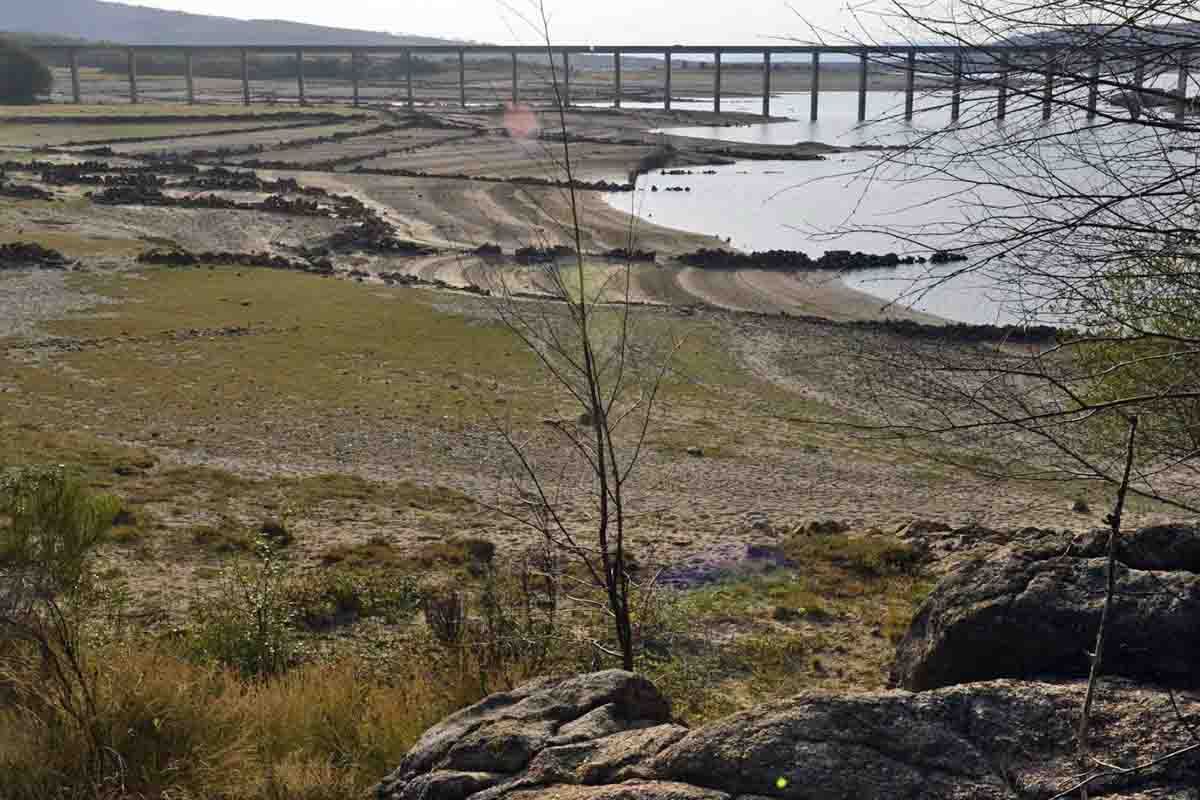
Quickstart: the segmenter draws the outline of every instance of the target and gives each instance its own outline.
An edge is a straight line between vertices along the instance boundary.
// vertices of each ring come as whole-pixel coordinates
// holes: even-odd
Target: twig
[[[1115,581],[1117,546],[1121,528],[1121,521],[1135,454],[1136,437],[1139,421],[1138,416],[1133,416],[1128,420],[1130,425],[1123,481],[1118,490],[1114,511],[1106,518],[1110,525],[1107,553],[1107,568],[1105,600],[1099,625],[1086,694],[1078,732],[1078,744],[1080,760],[1085,763],[1090,756],[1089,729],[1092,705],[1100,677],[1109,616],[1115,595]],[[1080,786],[1082,800],[1088,800],[1087,782]]]

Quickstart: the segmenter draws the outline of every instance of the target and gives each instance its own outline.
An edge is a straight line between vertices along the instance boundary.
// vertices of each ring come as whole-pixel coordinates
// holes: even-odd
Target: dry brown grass
[[[390,681],[359,672],[348,662],[306,665],[270,682],[248,681],[229,671],[190,663],[164,646],[114,647],[94,653],[99,708],[92,725],[109,756],[103,765],[89,765],[84,731],[58,711],[41,691],[36,667],[28,664],[6,683],[15,689],[20,702],[0,705],[0,770],[4,775],[4,796],[13,800],[41,800],[48,797],[168,798],[210,798],[214,800],[264,798],[343,799],[361,794],[397,764],[422,731],[449,712],[477,699],[469,684],[414,664],[412,671]]]

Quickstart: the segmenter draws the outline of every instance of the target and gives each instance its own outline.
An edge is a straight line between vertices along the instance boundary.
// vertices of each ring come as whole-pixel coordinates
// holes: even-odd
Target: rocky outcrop
[[[629,673],[612,671],[536,683],[485,699],[431,729],[376,791],[380,800],[823,800],[894,798],[933,800],[1049,800],[1089,775],[1091,796],[1129,800],[1200,798],[1200,754],[1184,748],[1200,747],[1200,699],[1193,691],[1164,692],[1164,685],[1200,686],[1200,528],[1179,525],[1144,528],[1126,537],[1118,550],[1117,592],[1104,663],[1105,681],[1092,709],[1090,744],[1105,761],[1081,766],[1075,736],[1087,685],[1085,675],[1105,593],[1107,533],[1101,530],[1082,535],[1035,529],[1004,533],[915,520],[896,534],[931,558],[963,557],[927,600],[898,649],[894,679],[907,689],[839,696],[805,694],[760,706],[692,731],[671,720],[668,703],[650,683]]]
[[[24,242],[0,243],[0,270],[15,269],[26,267],[33,267],[45,269],[65,269],[73,263],[66,258],[59,251],[47,248],[35,243]]]
[[[907,689],[920,690],[1003,677],[1083,675],[1087,673],[1105,595],[1106,565],[1102,530],[1072,540],[1048,537],[1035,544],[1008,547],[968,561],[938,585],[922,607],[898,649],[892,676],[894,683]],[[1110,647],[1105,651],[1104,673],[1179,686],[1200,687],[1200,532],[1190,526],[1144,528],[1128,537],[1120,548],[1116,582],[1118,596],[1110,620]]]
[[[483,799],[532,786],[557,783],[578,784],[599,783],[638,776],[642,764],[686,731],[669,724],[670,706],[652,683],[629,673],[614,670],[564,679],[535,681],[511,692],[493,695],[451,716],[427,732],[408,753],[400,767],[381,783],[376,794],[385,800],[464,800],[467,796]]]
[[[841,697],[805,695],[756,708],[693,731],[669,721],[668,705],[651,684],[627,672],[609,671],[557,681],[543,681],[488,698],[435,726],[415,745],[399,768],[376,788],[380,800],[720,800],[770,798],[802,800],[896,798],[999,800],[1050,796],[1068,786],[1076,773],[1074,727],[1085,688],[1082,683],[997,681],[915,694],[900,690]],[[1121,763],[1133,763],[1191,742],[1189,733],[1171,722],[1171,709],[1159,693],[1119,679],[1106,685],[1094,738],[1096,747]],[[1094,783],[1093,794],[1114,797],[1187,797],[1182,789],[1200,782],[1200,762],[1181,759],[1154,771]],[[1180,710],[1184,716],[1200,712],[1200,704],[1182,698]]]

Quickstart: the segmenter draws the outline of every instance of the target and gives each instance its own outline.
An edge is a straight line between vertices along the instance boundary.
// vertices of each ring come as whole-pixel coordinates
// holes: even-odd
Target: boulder
[[[1074,733],[1087,684],[1083,681],[1049,682],[994,681],[915,694],[901,691],[844,696],[803,695],[738,714],[690,733],[655,759],[650,768],[657,777],[720,790],[735,796],[753,795],[800,800],[891,798],[955,799],[1046,798],[1069,786],[1078,771]],[[1190,734],[1175,723],[1169,701],[1160,692],[1117,679],[1106,682],[1094,716],[1093,751],[1110,762],[1131,764],[1192,743]],[[1165,772],[1096,784],[1093,795],[1134,797],[1124,791],[1172,790],[1163,796],[1183,798],[1200,776],[1200,760],[1186,759],[1169,764]],[[1184,714],[1195,713],[1200,704],[1190,700]]]
[[[580,742],[599,741],[625,730],[638,730],[669,722],[670,706],[655,687],[643,678],[616,669],[557,681],[546,680],[530,683],[511,692],[495,694],[452,715],[426,733],[409,752],[401,764],[376,790],[380,798],[439,800],[461,800],[463,788],[475,780],[479,785],[515,778],[538,755],[553,747],[577,747]],[[597,756],[599,763],[629,767],[633,762],[611,752]],[[575,766],[587,772],[586,757]],[[544,769],[552,768],[543,760]]]
[[[930,800],[1012,800],[1050,797],[1071,785],[1079,771],[1074,736],[1086,684],[1076,680],[1033,682],[1001,680],[916,693],[895,691],[843,696],[802,695],[764,705],[692,731],[667,721],[667,704],[650,683],[627,672],[610,671],[555,681],[540,681],[484,700],[431,728],[397,770],[377,787],[377,797],[400,800],[860,800],[903,798]],[[1097,756],[1116,764],[1135,764],[1190,744],[1193,740],[1162,692],[1122,679],[1107,679],[1094,709],[1092,743]],[[1114,798],[1189,798],[1200,783],[1200,758],[1179,758],[1142,773],[1109,777],[1092,784],[1093,795]],[[1176,700],[1184,720],[1200,714],[1200,702],[1184,694]]]
[[[1032,543],[999,548],[984,557],[969,559],[938,585],[919,611],[898,649],[892,672],[893,684],[915,691],[1004,677],[1027,678],[1041,675],[1078,676],[1086,675],[1104,601],[1106,580],[1105,532],[1095,531],[1072,540],[1052,537],[1027,540]],[[1176,526],[1138,530],[1121,544],[1116,579],[1118,596],[1110,619],[1110,643],[1104,654],[1104,673],[1182,686],[1200,686],[1200,583],[1200,537],[1194,528]]]

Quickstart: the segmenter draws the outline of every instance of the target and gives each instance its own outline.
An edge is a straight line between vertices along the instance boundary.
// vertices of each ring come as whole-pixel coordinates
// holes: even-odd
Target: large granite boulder
[[[1004,677],[1081,676],[1088,672],[1105,594],[1106,562],[1102,532],[1093,532],[1074,541],[1046,539],[1034,546],[1010,546],[966,562],[939,584],[924,604],[898,648],[892,672],[893,684],[915,691]],[[1200,536],[1194,527],[1173,526],[1142,529],[1121,542],[1116,580],[1118,595],[1113,608],[1103,667],[1105,673],[1178,686],[1200,686]]]
[[[685,732],[669,723],[670,706],[655,687],[643,678],[616,669],[559,680],[539,680],[507,693],[495,694],[452,715],[425,733],[409,752],[400,766],[378,786],[378,797],[399,800],[462,800],[499,784],[511,785],[520,776],[528,782],[599,783],[611,779],[635,776],[639,762]],[[648,735],[645,730],[666,725],[655,736]]]
[[[667,721],[666,704],[649,683],[628,673],[611,671],[557,681],[544,681],[491,697],[432,728],[376,791],[384,800],[758,800],[860,800],[906,798],[930,800],[1047,798],[1068,787],[1079,772],[1073,735],[1086,686],[1080,681],[1021,682],[1003,680],[918,693],[896,691],[844,696],[805,695],[765,705],[692,731]],[[1094,713],[1093,751],[1112,763],[1133,764],[1193,742],[1190,732],[1178,722],[1168,696],[1121,679],[1106,682]],[[1200,759],[1183,758],[1139,774],[1112,777],[1095,783],[1092,795],[1125,798],[1200,798]],[[1185,720],[1200,713],[1200,702],[1183,695],[1176,701]]]

